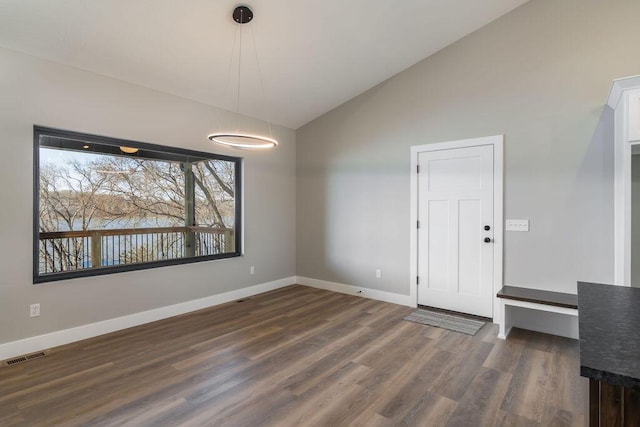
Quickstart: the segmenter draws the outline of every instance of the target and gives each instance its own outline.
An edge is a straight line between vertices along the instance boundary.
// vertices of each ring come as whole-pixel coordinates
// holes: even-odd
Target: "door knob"
[[[491,238],[487,237],[485,239],[484,237],[484,241],[485,243],[489,243],[491,242]]]
[[[485,225],[484,228],[485,231],[488,231],[492,228],[488,225]]]

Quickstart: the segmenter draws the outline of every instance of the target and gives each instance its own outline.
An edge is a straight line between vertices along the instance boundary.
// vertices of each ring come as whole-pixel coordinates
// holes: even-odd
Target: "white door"
[[[418,225],[418,304],[487,317],[492,317],[493,286],[493,197],[494,185],[493,145],[418,152]]]

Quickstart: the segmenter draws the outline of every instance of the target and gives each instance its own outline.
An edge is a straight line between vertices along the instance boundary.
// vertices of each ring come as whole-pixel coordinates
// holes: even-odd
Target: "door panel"
[[[481,216],[481,202],[478,200],[459,200],[459,237],[458,241],[459,247],[459,293],[471,296],[481,296],[481,246],[477,243],[482,240],[482,224],[480,220]]]
[[[493,145],[423,152],[417,154],[420,171],[418,178],[418,220],[427,226],[418,229],[418,274],[421,279],[418,289],[418,304],[431,306],[488,317],[492,317],[493,284]],[[485,237],[492,240],[488,243],[484,242]],[[484,226],[489,226],[490,230],[485,230]]]
[[[477,157],[470,157],[434,159],[429,162],[429,167],[427,170],[429,174],[429,190],[433,192],[465,190],[477,190],[481,188],[481,182],[477,180],[481,177],[481,172]]]
[[[428,217],[430,218],[429,225],[429,231],[430,239],[428,242],[430,249],[427,253],[428,259],[428,264],[432,266],[428,271],[428,282],[432,284],[433,289],[447,290],[450,283],[448,278],[449,272],[449,227],[450,214],[449,207],[449,202],[440,200],[428,200],[429,212]]]

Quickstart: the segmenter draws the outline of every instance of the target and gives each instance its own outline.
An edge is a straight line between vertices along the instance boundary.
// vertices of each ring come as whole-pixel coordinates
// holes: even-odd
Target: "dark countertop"
[[[627,287],[578,282],[579,331],[581,376],[611,384],[640,390],[640,288]]]

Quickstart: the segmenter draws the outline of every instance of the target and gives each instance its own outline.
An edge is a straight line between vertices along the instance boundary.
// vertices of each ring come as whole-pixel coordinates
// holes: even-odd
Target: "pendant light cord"
[[[239,117],[240,113],[240,103],[241,81],[241,73],[242,51],[242,32],[243,34],[242,25],[244,24],[240,24],[239,50],[238,69],[238,78],[237,93],[236,112]],[[240,22],[243,23],[243,8],[240,11]],[[236,119],[236,131],[238,130],[239,118],[238,116]]]
[[[227,71],[225,92],[224,93],[224,100],[230,100],[230,82],[233,62],[233,58],[238,37],[238,34],[241,30],[241,28],[237,27],[234,33],[234,37],[231,52],[229,56],[229,63]],[[222,130],[224,127],[224,109],[220,109],[220,129]]]
[[[257,69],[264,105],[266,109],[267,121],[268,128],[270,137],[273,138],[272,126],[271,121],[271,117],[268,105],[266,93],[264,86],[260,64],[252,25],[250,23],[249,27],[253,45]]]

